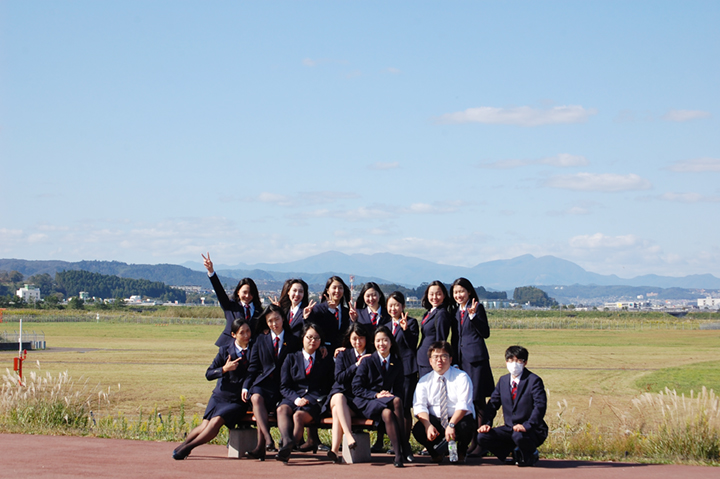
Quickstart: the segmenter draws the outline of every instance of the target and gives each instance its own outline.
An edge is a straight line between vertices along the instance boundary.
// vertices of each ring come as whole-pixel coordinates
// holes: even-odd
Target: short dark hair
[[[527,349],[523,347],[518,345],[514,345],[507,348],[505,352],[505,357],[506,361],[513,358],[527,362],[529,355],[529,353]]]
[[[355,305],[356,309],[362,309],[368,306],[367,305],[364,299],[364,295],[368,290],[372,289],[377,292],[379,297],[378,302],[379,306],[384,310],[386,309],[386,300],[384,294],[377,283],[373,282],[366,282],[362,287],[357,297]]]
[[[231,332],[237,334],[239,330],[243,325],[247,325],[250,329],[250,324],[243,318],[237,318],[235,319],[234,319],[231,325]]]
[[[263,334],[269,330],[266,319],[269,314],[274,313],[279,314],[283,321],[283,330],[286,332],[290,332],[290,327],[286,317],[286,314],[279,305],[271,304],[264,309],[258,318],[257,321],[255,334],[258,335]]]
[[[434,341],[429,347],[427,355],[429,360],[433,352],[437,350],[442,350],[448,353],[452,359],[452,348],[450,344],[446,341]]]
[[[393,299],[399,303],[400,303],[403,308],[404,311],[406,304],[405,298],[402,292],[398,291],[394,291],[388,295],[387,300],[392,299]]]
[[[421,303],[422,307],[427,310],[431,310],[433,306],[430,303],[428,298],[429,288],[433,286],[439,286],[444,296],[442,307],[448,307],[451,303],[446,286],[441,281],[437,280],[432,282],[426,287]]]
[[[369,336],[369,332],[365,325],[356,321],[355,322],[351,322],[345,333],[342,344],[346,348],[352,348],[350,341],[350,336],[354,333],[360,336],[365,337],[366,341],[366,350],[370,351],[374,350],[374,344],[372,344],[372,341]]]
[[[324,335],[322,330],[316,323],[310,322],[304,322],[300,338],[304,338],[308,331],[311,329],[315,330],[320,337],[321,338],[320,343],[321,341],[321,345],[324,344]]]
[[[391,331],[386,325],[378,326],[373,335],[373,346],[374,342],[376,336],[381,333],[385,335],[389,338],[391,343],[390,354],[394,356],[398,356],[398,348],[396,340]]]

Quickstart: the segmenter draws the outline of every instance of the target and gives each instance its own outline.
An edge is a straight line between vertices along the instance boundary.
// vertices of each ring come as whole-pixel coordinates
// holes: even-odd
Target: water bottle
[[[449,460],[451,462],[458,462],[458,455],[457,444],[455,440],[452,440],[448,442],[448,446]]]

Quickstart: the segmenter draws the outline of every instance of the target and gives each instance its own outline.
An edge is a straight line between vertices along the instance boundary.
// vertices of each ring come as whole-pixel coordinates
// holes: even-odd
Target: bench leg
[[[257,444],[257,429],[248,428],[246,429],[229,429],[228,452],[228,458],[239,458],[243,457],[245,452],[253,450]]]
[[[350,450],[347,446],[348,444],[347,435],[343,434],[342,452],[344,461],[349,464],[367,462],[371,462],[371,452],[370,437],[367,432],[362,432],[358,433],[353,433],[357,446],[354,450]]]

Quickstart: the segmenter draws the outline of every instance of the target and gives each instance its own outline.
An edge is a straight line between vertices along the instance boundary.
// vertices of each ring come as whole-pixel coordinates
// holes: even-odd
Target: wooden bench
[[[353,451],[347,447],[348,443],[347,435],[343,435],[342,448],[343,459],[347,463],[369,462],[371,458],[369,430],[376,431],[378,423],[372,420],[363,418],[353,418],[351,426],[357,446]],[[254,449],[257,444],[257,434],[255,418],[251,411],[240,421],[237,428],[229,429],[228,452],[228,458],[239,458],[244,456],[244,452]],[[327,429],[332,429],[332,417],[321,418],[318,428]],[[277,426],[277,421],[275,415],[269,415],[270,426]]]

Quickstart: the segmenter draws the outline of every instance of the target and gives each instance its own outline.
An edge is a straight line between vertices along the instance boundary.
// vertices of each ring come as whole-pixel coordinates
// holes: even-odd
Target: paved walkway
[[[170,443],[77,437],[0,434],[0,478],[56,477],[61,478],[118,478],[135,477],[149,479],[161,478],[236,477],[240,474],[255,479],[276,479],[292,474],[293,479],[341,478],[346,479],[379,479],[379,474],[398,478],[427,479],[436,478],[438,473],[451,476],[455,479],[478,479],[508,478],[508,474],[518,475],[518,466],[502,466],[494,459],[472,459],[466,464],[456,466],[445,463],[441,465],[432,464],[427,457],[419,457],[416,462],[401,469],[394,469],[390,455],[374,455],[372,464],[338,465],[329,463],[322,454],[293,454],[289,464],[285,465],[270,458],[265,462],[226,458],[226,447],[205,445],[198,448],[184,462],[171,459],[171,453],[176,444]],[[626,463],[603,463],[576,461],[541,460],[536,467],[522,469],[523,479],[577,478],[586,479],[612,478],[617,479],[695,479],[720,477],[720,468],[673,465],[646,465]]]

